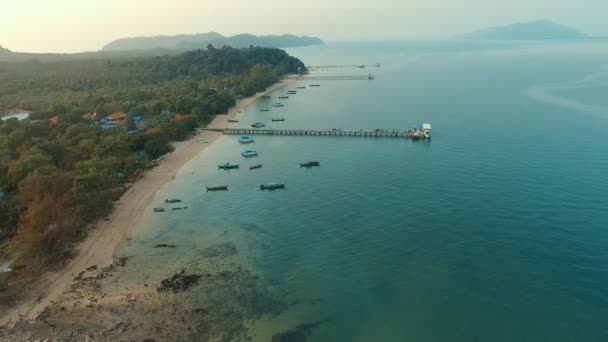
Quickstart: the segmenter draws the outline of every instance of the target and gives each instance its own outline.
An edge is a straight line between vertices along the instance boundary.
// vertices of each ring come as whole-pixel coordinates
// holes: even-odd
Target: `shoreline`
[[[114,205],[114,209],[108,218],[99,220],[89,232],[87,237],[79,244],[75,251],[76,256],[72,259],[59,271],[47,271],[34,281],[32,288],[32,293],[0,315],[0,326],[13,327],[20,319],[31,320],[36,319],[44,309],[56,302],[58,298],[69,289],[77,277],[93,266],[100,269],[110,266],[114,263],[114,252],[124,244],[135,226],[139,223],[144,211],[152,202],[158,190],[167,185],[174,177],[178,170],[223,135],[219,132],[198,130],[194,136],[186,141],[174,144],[175,150],[164,157],[158,166],[148,171],[128,189]],[[296,81],[285,79],[272,85],[265,90],[240,101],[225,114],[217,114],[207,128],[224,128],[228,126],[228,120],[236,117],[240,110],[249,106],[265,95]],[[205,139],[209,143],[197,143],[197,139]]]

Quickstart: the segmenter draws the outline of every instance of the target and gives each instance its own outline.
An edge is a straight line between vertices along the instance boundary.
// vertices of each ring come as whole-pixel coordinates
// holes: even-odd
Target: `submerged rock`
[[[315,321],[317,322],[308,323],[300,325],[288,331],[280,333],[274,334],[271,339],[271,342],[304,342],[308,340],[314,329],[323,323],[323,321]]]
[[[203,258],[207,258],[224,257],[233,256],[238,254],[238,250],[234,244],[230,242],[222,243],[208,247],[201,251],[200,254]]]
[[[160,286],[157,288],[158,292],[171,292],[176,293],[185,291],[190,287],[198,284],[202,276],[198,274],[186,275],[184,269],[179,273],[175,273],[172,277],[162,280]]]

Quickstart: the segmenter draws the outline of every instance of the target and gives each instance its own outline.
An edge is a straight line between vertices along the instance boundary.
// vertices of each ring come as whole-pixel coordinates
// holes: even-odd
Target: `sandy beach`
[[[12,327],[20,321],[34,320],[46,309],[51,305],[60,302],[64,305],[62,295],[73,288],[75,281],[86,275],[96,274],[99,278],[99,270],[106,270],[116,263],[114,252],[127,241],[133,228],[137,225],[144,211],[155,197],[157,191],[174,178],[177,172],[183,165],[203,151],[223,134],[217,132],[200,130],[194,137],[187,141],[175,144],[175,151],[165,156],[157,167],[149,171],[129,188],[115,205],[113,213],[107,218],[98,222],[89,232],[88,237],[76,248],[76,257],[70,260],[60,271],[48,272],[44,274],[32,284],[31,295],[26,295],[6,311],[0,314],[0,326]],[[228,126],[228,120],[237,117],[242,109],[250,105],[261,97],[293,82],[292,80],[284,80],[270,87],[265,91],[240,101],[227,114],[217,115],[208,127],[213,128],[223,128]],[[204,139],[209,143],[198,143],[197,139]]]

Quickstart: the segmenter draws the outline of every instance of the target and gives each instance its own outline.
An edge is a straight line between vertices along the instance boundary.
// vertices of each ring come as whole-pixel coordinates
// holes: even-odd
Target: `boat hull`
[[[302,167],[309,167],[320,166],[320,162],[318,161],[309,161],[311,162],[299,163],[301,168]]]
[[[265,184],[260,186],[260,189],[263,190],[267,190],[284,189],[285,187],[285,183],[280,183],[282,184]]]
[[[241,166],[239,165],[218,165],[218,168],[221,169],[229,170],[230,169],[237,169]]]
[[[220,186],[206,186],[207,191],[223,191],[228,190],[228,185],[224,185]]]
[[[255,151],[246,151],[240,154],[244,157],[251,157],[256,156],[259,154]]]

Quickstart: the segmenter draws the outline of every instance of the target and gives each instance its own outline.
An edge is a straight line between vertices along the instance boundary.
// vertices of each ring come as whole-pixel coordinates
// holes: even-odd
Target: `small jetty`
[[[330,76],[332,75],[324,76],[303,76],[299,75],[295,76],[290,76],[289,79],[293,79],[301,81],[334,81],[357,80],[373,80],[376,78],[370,74],[368,75],[338,75]],[[314,84],[309,86],[315,86]]]
[[[362,68],[377,67],[381,67],[381,63],[377,63],[373,64],[355,64],[335,65],[317,65],[307,66],[307,69],[311,70],[318,69],[326,69],[347,68]]]

